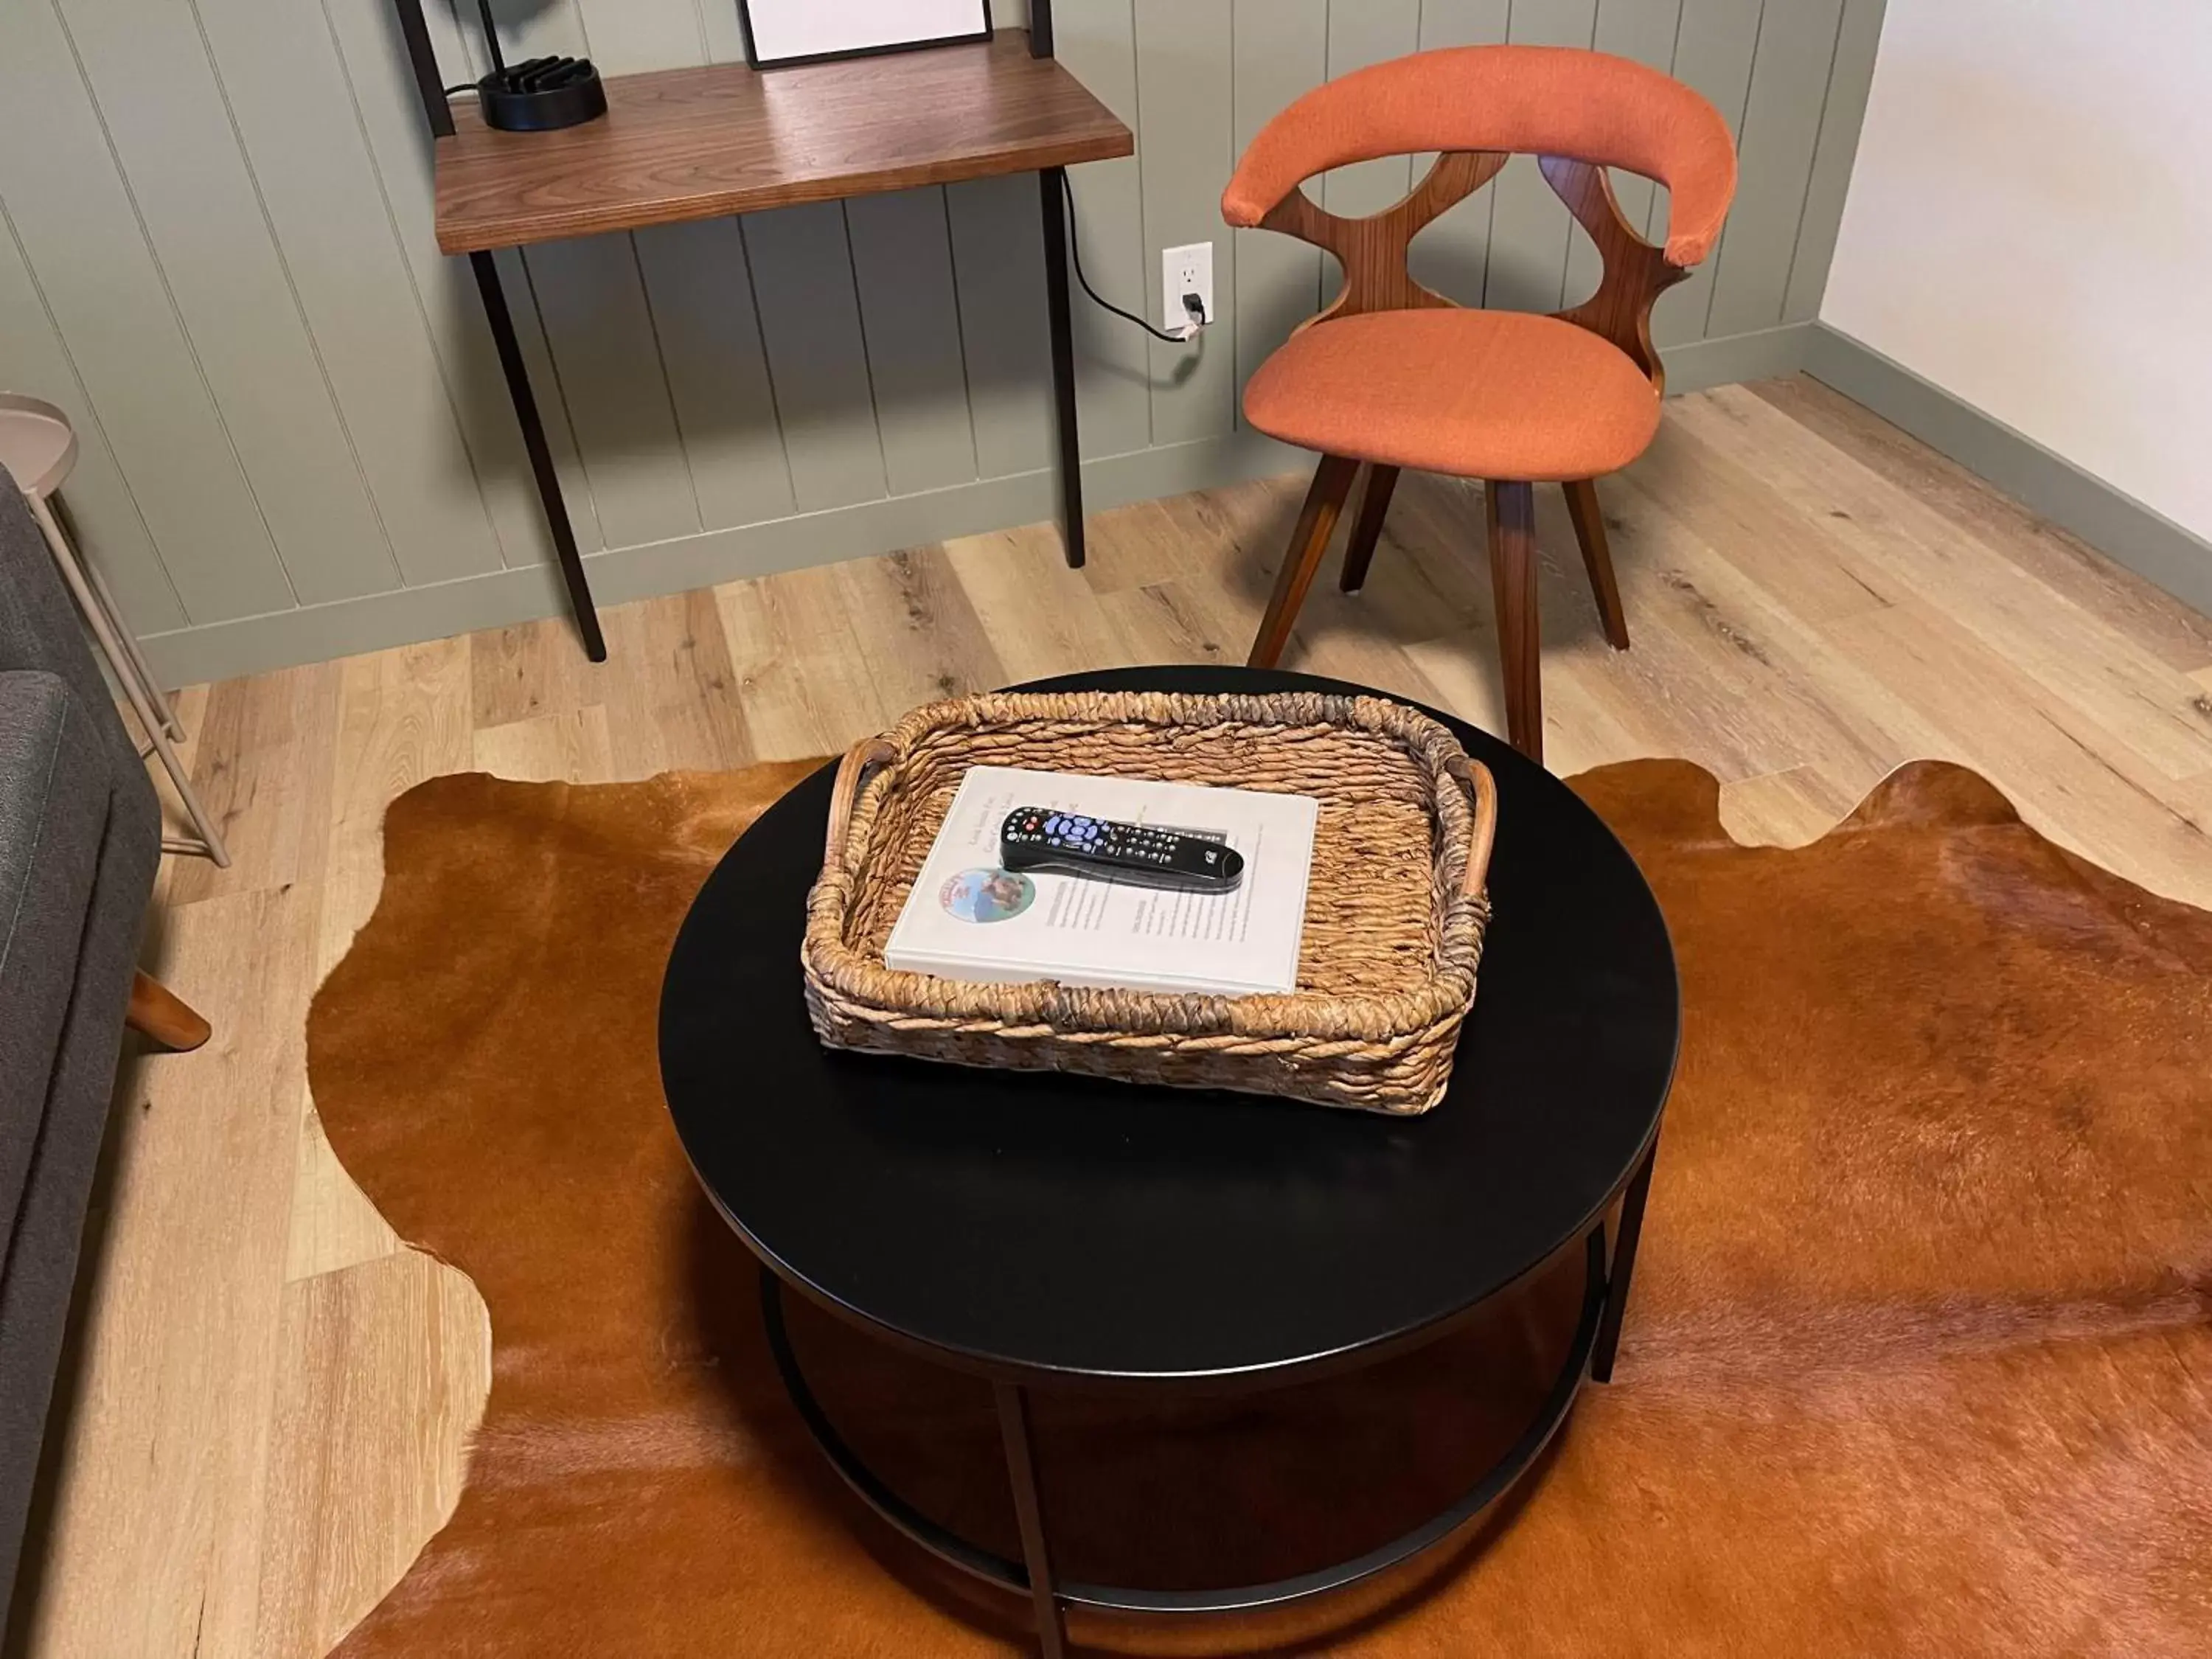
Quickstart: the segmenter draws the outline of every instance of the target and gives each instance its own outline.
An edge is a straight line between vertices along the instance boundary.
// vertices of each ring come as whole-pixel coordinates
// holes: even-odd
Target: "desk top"
[[[466,100],[454,105],[455,134],[435,142],[436,230],[442,252],[468,252],[1130,155],[1135,149],[1132,133],[1056,59],[1031,58],[1026,32],[1006,28],[992,43],[944,47],[758,72],[734,64],[610,77],[607,116],[580,126],[542,134],[491,131]]]

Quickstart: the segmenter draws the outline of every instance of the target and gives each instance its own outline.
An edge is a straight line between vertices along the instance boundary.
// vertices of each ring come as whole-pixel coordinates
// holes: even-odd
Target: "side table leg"
[[[1611,1382],[1623,1316],[1630,1289],[1656,1152],[1656,1139],[1624,1193],[1619,1236],[1613,1254],[1607,1289],[1607,1299],[1592,1354],[1591,1379],[1601,1383]]]
[[[477,251],[469,257],[526,446],[574,616],[589,660],[605,662],[607,653],[601,628],[537,404],[492,253]]]
[[[182,743],[186,735],[166,694],[160,686],[100,572],[97,562],[82,551],[82,539],[63,497],[58,493],[47,498],[46,504],[61,533],[62,544],[75,551],[83,577],[105,614],[108,626],[125,653],[126,663],[113,665],[119,680],[126,671],[135,676],[140,689],[169,738]]]
[[[1042,1659],[1066,1659],[1066,1636],[1063,1613],[1054,1591],[1044,1531],[1024,1389],[1015,1384],[994,1382],[994,1387]]]
[[[27,495],[24,499],[49,546],[59,574],[125,695],[152,750],[158,755],[199,840],[198,844],[181,843],[173,847],[165,838],[163,850],[187,851],[206,856],[219,867],[229,867],[230,859],[220,832],[206,811],[170,738],[168,725],[148,700],[147,686],[131,665],[134,661],[86,578],[86,568],[68,543],[61,526],[44,498]]]
[[[1041,189],[1053,377],[1056,410],[1063,543],[1068,567],[1081,568],[1085,562],[1085,521],[1069,276],[1069,227],[1067,222],[1065,168],[1044,168],[1038,174]]]

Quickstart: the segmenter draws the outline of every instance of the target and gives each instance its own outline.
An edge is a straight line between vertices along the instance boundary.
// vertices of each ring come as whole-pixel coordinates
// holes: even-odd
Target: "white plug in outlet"
[[[1182,334],[1194,333],[1196,322],[1186,308],[1184,295],[1198,295],[1206,322],[1211,323],[1218,315],[1215,307],[1212,244],[1208,242],[1165,249],[1163,255],[1162,326],[1168,332]]]

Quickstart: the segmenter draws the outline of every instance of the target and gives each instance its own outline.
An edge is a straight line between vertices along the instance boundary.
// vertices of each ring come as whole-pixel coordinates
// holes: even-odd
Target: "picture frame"
[[[744,30],[748,64],[757,71],[945,46],[989,42],[994,36],[990,0],[737,0]]]

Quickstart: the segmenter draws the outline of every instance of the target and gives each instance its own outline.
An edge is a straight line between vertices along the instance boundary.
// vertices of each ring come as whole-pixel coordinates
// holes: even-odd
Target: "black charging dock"
[[[587,60],[562,57],[545,57],[495,69],[477,83],[481,112],[487,126],[512,132],[548,131],[576,125],[604,115],[608,108],[605,86],[594,66]]]
[[[562,56],[538,57],[511,66],[503,58],[491,0],[477,0],[483,46],[493,68],[475,84],[482,118],[491,129],[513,131],[544,131],[574,126],[605,115],[608,107],[605,86],[596,69],[588,60]]]

